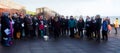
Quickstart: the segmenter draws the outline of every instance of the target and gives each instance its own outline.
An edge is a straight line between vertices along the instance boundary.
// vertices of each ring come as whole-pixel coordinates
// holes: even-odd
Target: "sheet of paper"
[[[3,31],[7,34],[5,35],[8,35],[10,34],[10,30],[8,28]]]

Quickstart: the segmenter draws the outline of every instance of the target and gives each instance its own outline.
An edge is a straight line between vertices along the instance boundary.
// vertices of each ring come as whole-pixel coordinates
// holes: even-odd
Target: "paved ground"
[[[0,53],[120,53],[120,33],[117,35],[114,34],[114,31],[112,31],[112,32],[109,36],[109,40],[107,41],[96,42],[95,40],[77,39],[71,39],[67,37],[61,38],[57,40],[50,39],[49,41],[45,41],[41,39],[37,39],[27,40],[28,39],[24,40],[16,40],[13,46],[9,47],[4,47],[0,45]]]

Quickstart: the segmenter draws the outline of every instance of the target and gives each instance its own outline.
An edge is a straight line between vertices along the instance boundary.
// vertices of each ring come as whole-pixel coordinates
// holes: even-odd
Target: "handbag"
[[[110,30],[111,32],[112,28],[111,25],[108,25],[108,30]]]
[[[73,36],[77,39],[80,39],[80,37],[77,31],[76,34]]]
[[[20,34],[21,36],[20,31],[19,33],[18,31],[16,36],[19,40],[20,38]]]

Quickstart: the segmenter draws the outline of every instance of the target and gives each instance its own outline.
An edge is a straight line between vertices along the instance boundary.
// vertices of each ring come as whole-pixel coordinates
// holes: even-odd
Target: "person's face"
[[[28,16],[28,18],[31,18],[31,16]]]
[[[66,18],[64,16],[61,18]]]
[[[19,17],[22,18],[24,18],[24,16]]]
[[[97,16],[95,16],[95,19],[97,19]]]
[[[89,16],[87,16],[87,19],[89,19]]]
[[[82,22],[81,18],[80,20],[79,18],[79,22]]]
[[[51,18],[54,19],[54,17]]]
[[[106,21],[107,19],[108,18],[103,18],[103,21]]]
[[[100,18],[100,15],[95,16],[98,18]]]

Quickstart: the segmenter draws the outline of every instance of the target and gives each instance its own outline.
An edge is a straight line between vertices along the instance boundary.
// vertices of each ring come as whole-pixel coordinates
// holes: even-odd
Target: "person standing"
[[[13,34],[14,39],[17,39],[16,36],[18,29],[16,28],[20,27],[16,25],[18,25],[17,22],[17,13],[14,13],[12,17],[13,21],[15,22],[13,26],[14,28],[14,36]]]
[[[39,37],[42,38],[43,38],[43,37],[45,34],[45,22],[43,18],[43,16],[39,16],[39,24],[38,22],[39,26]]]
[[[65,23],[65,33],[68,37],[69,33],[68,22],[69,21],[68,16],[66,16]]]
[[[100,37],[100,32],[102,19],[101,20],[100,15],[96,15],[96,40],[99,41],[100,41],[101,35]]]
[[[86,27],[85,25],[86,29],[86,33],[87,39],[91,39],[92,38],[91,35],[91,20],[89,16],[87,16],[86,21]]]
[[[60,35],[60,23],[57,15],[56,17],[55,15],[53,23],[54,31],[54,38],[57,39]]]
[[[114,22],[115,34],[119,33],[117,31],[117,29],[119,26],[118,18],[116,18],[116,20]]]
[[[96,21],[93,16],[92,18],[91,16],[91,32],[92,38],[96,38],[96,31],[95,33],[96,29]]]
[[[34,27],[33,31],[34,37],[38,35],[36,32],[38,32],[37,29],[38,31],[37,27],[38,29],[38,20],[36,16],[35,15],[32,17],[33,25],[33,29]]]
[[[25,32],[24,25],[24,17],[21,13],[20,17],[21,23],[21,28],[20,32],[21,34],[21,38],[25,37],[25,35],[24,30]]]
[[[33,38],[35,36],[34,33],[33,22],[32,18],[33,20],[33,15],[31,15],[27,18],[29,18],[29,22],[28,27],[30,38]]]
[[[70,30],[70,37],[73,38],[74,38],[74,30],[76,26],[76,23],[73,17],[74,16],[70,16],[70,19],[68,23],[68,26]]]
[[[2,27],[1,25],[1,31],[2,35],[1,42],[3,46],[11,46],[12,44],[12,39],[13,31],[12,20],[10,18],[10,14],[8,12],[4,12],[2,15],[1,19],[1,23]]]
[[[106,18],[103,18],[102,29],[102,39],[104,40],[108,40],[108,34],[107,36],[108,28],[108,23]]]
[[[28,38],[32,37],[31,38],[35,35],[33,35],[33,27],[32,16],[28,15],[26,15],[24,19],[24,23],[25,33],[25,37],[30,37]]]
[[[64,16],[62,16],[61,19],[61,33],[63,37],[65,34],[65,23],[66,21]]]
[[[50,39],[53,35],[53,30],[54,32],[53,27],[54,29],[53,25],[54,17],[50,17],[48,20],[48,24],[49,34]]]
[[[24,20],[24,26],[25,38],[28,38],[29,32],[27,31],[29,31],[28,27],[29,21],[29,17],[28,19],[29,15],[25,15]]]
[[[81,16],[78,21],[77,23],[78,33],[79,34],[82,39],[83,37],[83,31],[84,25],[84,21],[82,17],[83,16]]]
[[[20,34],[22,26],[21,25],[21,19],[19,15],[18,14],[14,14],[13,17],[12,16],[14,23],[15,21],[14,28],[14,39],[20,39],[21,37],[21,32]]]

